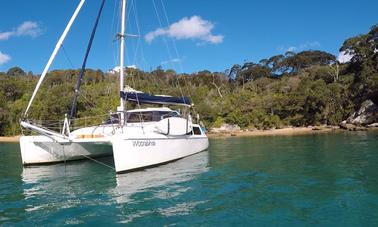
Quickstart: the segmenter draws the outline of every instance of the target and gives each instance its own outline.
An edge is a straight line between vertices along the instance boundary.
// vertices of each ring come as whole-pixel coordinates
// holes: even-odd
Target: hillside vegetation
[[[297,53],[289,52],[256,62],[246,62],[240,65],[236,64],[225,72],[211,72],[206,70],[191,74],[178,74],[172,70],[165,70],[158,68],[150,72],[128,69],[126,83],[135,89],[156,94],[183,95],[189,95],[195,104],[195,111],[199,113],[203,122],[208,127],[214,127],[226,123],[237,124],[243,128],[255,128],[262,129],[287,126],[302,126],[324,124],[336,125],[346,118],[366,100],[370,99],[378,104],[378,26],[373,26],[368,33],[347,39],[339,50],[354,57],[349,62],[341,65],[333,55],[322,51],[310,50]],[[0,135],[13,135],[20,134],[19,121],[35,86],[39,77],[30,73],[25,73],[20,67],[13,67],[6,72],[0,73]],[[61,120],[70,109],[75,84],[80,70],[56,70],[49,73],[31,109],[29,118],[48,120]],[[118,79],[116,75],[107,74],[99,70],[88,69],[85,74],[78,102],[77,117],[105,114],[115,109],[119,102]]]

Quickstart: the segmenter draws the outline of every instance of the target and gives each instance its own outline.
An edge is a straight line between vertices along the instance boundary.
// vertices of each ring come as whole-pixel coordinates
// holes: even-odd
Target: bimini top
[[[120,96],[124,99],[128,101],[135,102],[141,104],[153,104],[174,105],[180,105],[190,107],[191,105],[191,101],[189,97],[184,97],[186,96],[179,97],[160,95],[153,95],[146,93],[134,91],[125,92],[127,91],[120,91]]]

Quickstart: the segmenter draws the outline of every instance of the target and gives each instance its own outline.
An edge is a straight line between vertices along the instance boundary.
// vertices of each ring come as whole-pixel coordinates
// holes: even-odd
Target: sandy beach
[[[317,127],[289,127],[287,128],[278,129],[260,130],[246,131],[222,133],[209,133],[207,134],[209,138],[218,138],[235,136],[240,137],[244,136],[248,137],[249,136],[253,137],[258,136],[292,136],[297,135],[312,134],[329,132],[336,131],[340,131],[340,129],[339,128]]]
[[[21,136],[4,136],[6,137],[0,136],[0,142],[12,142],[14,143],[19,142],[19,137]]]

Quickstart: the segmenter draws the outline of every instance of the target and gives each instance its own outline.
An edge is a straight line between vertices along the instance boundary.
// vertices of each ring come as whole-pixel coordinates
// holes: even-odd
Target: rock
[[[353,113],[346,121],[346,123],[348,123],[356,125],[366,125],[371,124],[375,122],[378,122],[378,106],[375,104],[370,100],[366,100],[366,101],[362,103],[360,109],[356,112]]]
[[[339,130],[340,128],[340,126],[332,126],[332,130]]]
[[[360,127],[358,126],[354,128],[354,131],[367,131],[367,128],[365,127]]]
[[[323,130],[324,129],[320,126],[316,126],[311,129],[315,131]]]
[[[366,126],[369,128],[371,128],[378,127],[378,122],[377,123],[373,123]]]
[[[344,121],[339,124],[340,128],[351,131],[354,131],[356,127],[355,125],[347,123],[348,122]]]
[[[341,129],[343,129],[348,130],[347,123],[345,119],[344,121],[342,121],[339,125]]]
[[[222,127],[217,128],[213,128],[212,127],[211,132],[216,133],[226,133],[239,132],[241,129],[238,125],[224,124],[222,125],[220,126]]]

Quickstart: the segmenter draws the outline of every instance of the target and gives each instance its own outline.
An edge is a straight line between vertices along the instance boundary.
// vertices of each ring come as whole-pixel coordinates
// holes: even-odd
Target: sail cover
[[[142,104],[142,103],[147,104],[164,104],[169,105],[167,104],[176,105],[191,106],[191,101],[189,97],[182,96],[182,97],[167,96],[159,95],[152,95],[147,93],[139,92],[128,92],[120,91],[120,96],[128,101],[135,102]]]

